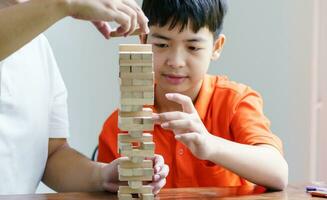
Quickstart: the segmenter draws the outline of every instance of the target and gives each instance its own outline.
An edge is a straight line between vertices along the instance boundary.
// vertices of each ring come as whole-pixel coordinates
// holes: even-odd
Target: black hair
[[[162,27],[170,23],[169,30],[174,29],[176,25],[180,25],[181,27],[180,31],[182,31],[190,24],[194,33],[198,32],[201,28],[206,27],[214,34],[214,37],[216,37],[221,33],[223,25],[223,19],[226,14],[227,10],[227,0],[143,0],[142,9],[145,14],[149,20],[149,26],[156,25]]]

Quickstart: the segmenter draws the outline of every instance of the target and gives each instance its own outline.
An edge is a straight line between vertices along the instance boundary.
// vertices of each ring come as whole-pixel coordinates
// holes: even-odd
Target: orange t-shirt
[[[259,94],[247,86],[230,81],[226,77],[206,75],[195,104],[197,111],[209,133],[222,138],[239,143],[251,145],[260,144],[268,144],[273,146],[282,152],[282,144],[279,138],[272,133],[269,128],[270,124],[269,120],[263,115],[262,100]],[[163,156],[170,169],[165,188],[176,187],[238,186],[252,183],[250,183],[236,174],[224,168],[209,161],[200,160],[193,156],[191,152],[181,143],[175,140],[174,135],[171,131],[164,130],[159,125],[155,125],[153,133],[153,139],[155,143],[155,153]],[[114,111],[104,124],[99,140],[98,161],[105,162],[109,162],[121,156],[117,152],[118,117],[118,111]]]

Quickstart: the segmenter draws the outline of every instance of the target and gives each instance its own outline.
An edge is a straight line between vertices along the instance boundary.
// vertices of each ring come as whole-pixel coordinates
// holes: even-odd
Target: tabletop
[[[264,188],[259,186],[251,187],[214,187],[192,188],[182,188],[164,189],[154,198],[157,200],[189,199],[218,200],[224,199],[225,200],[239,199],[244,200],[272,199],[281,200],[290,200],[294,199],[298,200],[317,199],[322,199],[320,198],[314,198],[309,194],[305,192],[304,185],[290,185],[283,191],[274,192],[272,191],[268,191]],[[78,192],[76,193],[64,193],[42,194],[16,195],[10,195],[0,196],[0,200],[117,200],[117,195],[112,193],[104,192]]]

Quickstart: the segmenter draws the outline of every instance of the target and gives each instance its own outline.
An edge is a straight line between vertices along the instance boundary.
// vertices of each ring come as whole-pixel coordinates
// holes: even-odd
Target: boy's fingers
[[[186,119],[181,119],[183,120],[175,120],[167,122],[165,122],[161,124],[161,127],[165,129],[180,130],[184,130],[185,133],[186,131],[193,132],[199,132],[197,125],[191,121]]]
[[[188,118],[188,116],[189,114],[182,112],[176,111],[172,111],[174,112],[169,112],[161,113],[154,117],[152,118],[157,122],[163,122],[175,120],[184,119]]]
[[[167,99],[171,101],[173,101],[181,105],[182,105],[183,109],[184,112],[189,113],[193,113],[197,112],[190,97],[177,93],[167,93],[166,96]]]
[[[190,143],[199,140],[199,134],[195,132],[189,132],[191,133],[187,133],[176,135],[175,134],[175,139],[181,142],[187,146],[189,146]]]

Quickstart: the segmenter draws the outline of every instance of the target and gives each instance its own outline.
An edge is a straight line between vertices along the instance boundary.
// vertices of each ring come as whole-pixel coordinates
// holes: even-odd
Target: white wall
[[[265,101],[265,112],[272,122],[272,130],[284,141],[284,152],[290,168],[290,181],[295,182],[309,180],[309,132],[310,70],[312,46],[312,1],[302,0],[291,0],[287,1],[281,0],[259,0],[237,1],[230,0],[230,12],[226,19],[224,31],[227,37],[227,42],[221,60],[211,65],[210,73],[229,75],[231,79],[248,84],[261,93]],[[69,108],[71,127],[71,136],[70,140],[71,145],[89,157],[97,143],[97,137],[105,119],[118,104],[118,44],[123,43],[137,42],[136,38],[125,38],[106,41],[95,30],[90,23],[65,19],[48,30],[46,34],[52,46],[69,92]]]

